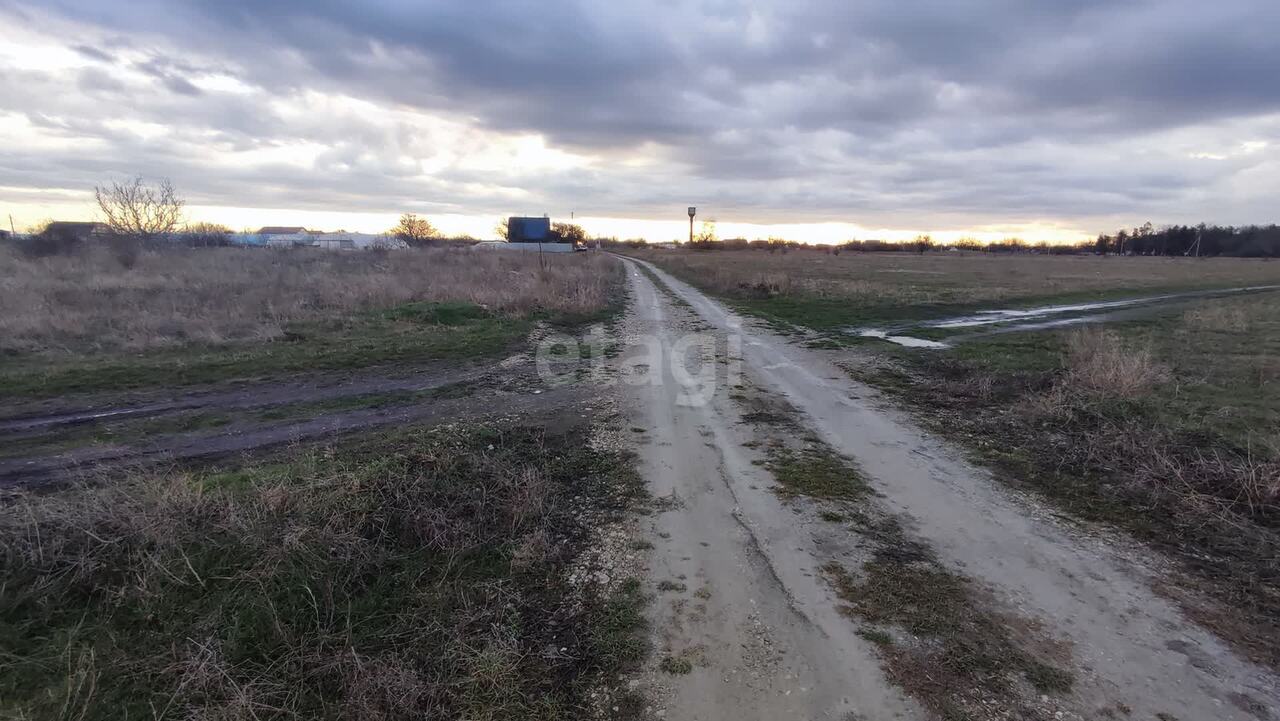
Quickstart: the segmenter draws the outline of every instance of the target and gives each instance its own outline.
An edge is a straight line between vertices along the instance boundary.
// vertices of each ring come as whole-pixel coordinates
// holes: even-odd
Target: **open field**
[[[297,254],[299,267],[355,268],[370,290],[321,311],[302,305],[279,337],[191,343],[176,337],[133,351],[79,342],[17,351],[21,362],[81,363],[100,390],[106,358],[137,380],[94,395],[43,399],[28,387],[0,424],[0,644],[0,714],[33,717],[253,718],[341,717],[506,719],[879,718],[1058,721],[1124,717],[1264,720],[1280,702],[1280,630],[1276,353],[1280,294],[1180,297],[1104,323],[1030,332],[964,326],[941,348],[905,348],[846,330],[870,322],[919,331],[936,319],[1074,298],[1118,298],[1130,293],[1266,282],[1271,264],[1203,266],[1211,272],[1103,281],[1068,258],[1010,258],[1018,276],[996,292],[943,272],[950,255],[869,257],[879,289],[860,296],[829,267],[820,293],[795,280],[772,287],[733,283],[722,304],[653,265],[578,253],[543,271],[534,256],[473,266],[474,296],[440,283],[388,299],[376,293],[383,259]],[[503,307],[486,288],[526,272],[549,294],[567,294],[555,276],[600,282],[600,301],[530,300]],[[222,375],[192,364],[194,347],[229,364]],[[251,373],[227,360],[235,352],[258,360]],[[290,365],[262,362],[296,344]],[[891,293],[895,278],[926,278]],[[768,320],[743,324],[733,308]]]
[[[969,337],[939,349],[907,348],[831,332],[862,323],[892,323],[994,308],[1045,305],[1068,299],[1107,299],[1181,289],[1271,284],[1280,281],[1280,266],[1264,261],[1119,258],[864,255],[657,252],[646,255],[681,278],[718,294],[740,310],[801,331],[807,345],[826,347],[855,377],[886,391],[910,408],[927,427],[962,444],[1014,487],[1036,490],[1079,517],[1115,524],[1176,558],[1196,597],[1169,590],[1205,623],[1265,664],[1280,666],[1280,475],[1280,294],[1181,300],[1140,316],[1102,324]]]
[[[834,253],[817,250],[657,251],[627,251],[631,255],[657,263],[678,277],[724,298],[756,315],[818,329],[889,320],[934,317],[988,303],[1016,305],[1049,300],[1099,300],[1137,291],[1144,294],[1163,291],[1280,284],[1280,264],[1249,259],[1190,259],[1178,258],[1006,255],[934,252],[921,255],[902,253]]]
[[[617,281],[614,261],[600,256],[539,257],[521,253],[479,253],[457,248],[358,254],[208,248],[144,253],[135,267],[125,270],[103,251],[39,259],[5,256],[0,294],[0,396],[26,396],[192,384],[314,370],[347,370],[388,363],[401,364],[494,355],[522,339],[538,320],[570,324],[597,318],[610,307],[610,284]]]
[[[545,719],[600,717],[604,705],[634,715],[639,703],[619,679],[635,670],[647,653],[642,581],[624,565],[626,549],[602,549],[601,541],[648,505],[606,396],[581,380],[590,351],[564,352],[549,377],[535,373],[531,334],[540,329],[573,331],[590,322],[612,323],[624,303],[617,260],[597,254],[556,257],[443,250],[348,254],[249,252],[213,249],[148,254],[128,272],[95,255],[22,262],[6,280],[5,302],[24,303],[26,317],[8,317],[3,393],[11,403],[0,426],[0,716],[19,718],[408,718]],[[73,390],[95,391],[90,397],[56,397]]]

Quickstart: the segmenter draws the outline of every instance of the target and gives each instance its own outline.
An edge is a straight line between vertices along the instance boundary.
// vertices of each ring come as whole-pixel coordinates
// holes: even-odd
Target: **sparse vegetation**
[[[8,495],[0,513],[0,644],[0,712],[22,718],[471,718],[561,718],[583,714],[592,685],[617,678],[644,655],[643,597],[634,581],[604,595],[567,592],[565,576],[592,519],[623,513],[644,491],[625,457],[590,450],[571,430],[557,436],[527,428],[489,426],[407,431],[227,470],[157,473],[114,485],[42,495]]]
[[[729,250],[712,253],[649,250],[627,252],[657,264],[682,280],[728,300],[741,310],[770,320],[824,331],[858,325],[953,315],[995,302],[1015,305],[1049,300],[1099,300],[1139,291],[1280,284],[1280,265],[1244,259],[1190,259],[972,255],[957,253],[895,254],[825,253],[815,250],[775,254],[759,250]]]
[[[663,657],[659,663],[659,669],[662,671],[672,675],[686,675],[692,672],[693,666],[692,662],[688,659],[681,656],[675,656],[670,655]]]

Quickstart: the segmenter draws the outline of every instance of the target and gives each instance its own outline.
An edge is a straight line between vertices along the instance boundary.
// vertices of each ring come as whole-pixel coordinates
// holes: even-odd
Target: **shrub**
[[[1070,388],[1102,398],[1133,398],[1141,395],[1169,377],[1168,369],[1156,361],[1150,347],[1136,347],[1124,343],[1117,333],[1101,328],[1086,328],[1071,333],[1067,340],[1067,374],[1064,380]]]

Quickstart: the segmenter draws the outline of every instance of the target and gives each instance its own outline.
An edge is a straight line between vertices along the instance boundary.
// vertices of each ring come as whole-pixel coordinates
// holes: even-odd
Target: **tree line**
[[[831,253],[850,252],[881,252],[922,253],[949,249],[997,254],[1021,253],[1059,255],[1120,255],[1280,258],[1280,227],[1274,224],[1262,226],[1176,225],[1157,228],[1148,223],[1135,228],[1122,229],[1114,234],[1100,234],[1096,239],[1072,243],[1029,242],[1017,237],[985,242],[972,238],[962,238],[950,244],[938,243],[926,234],[910,240],[894,241],[875,239],[857,239],[838,244],[813,244],[777,238],[749,240],[743,238],[717,239],[698,235],[692,243],[677,243],[682,247],[695,250],[729,250],[760,249],[778,253],[801,248]],[[603,245],[642,248],[649,244],[643,239],[603,239]]]
[[[1183,256],[1280,257],[1280,227],[1274,224],[1263,226],[1176,225],[1156,228],[1149,222],[1140,227],[1120,230],[1113,235],[1100,234],[1089,249],[1100,254]]]

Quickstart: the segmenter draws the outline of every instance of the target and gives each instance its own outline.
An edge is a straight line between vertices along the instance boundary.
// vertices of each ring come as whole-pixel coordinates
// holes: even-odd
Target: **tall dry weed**
[[[1148,346],[1141,346],[1126,342],[1116,333],[1105,328],[1093,327],[1074,331],[1067,336],[1067,372],[1063,381],[1070,389],[1103,398],[1126,399],[1140,396],[1169,377],[1169,369],[1156,360],[1153,350]]]

